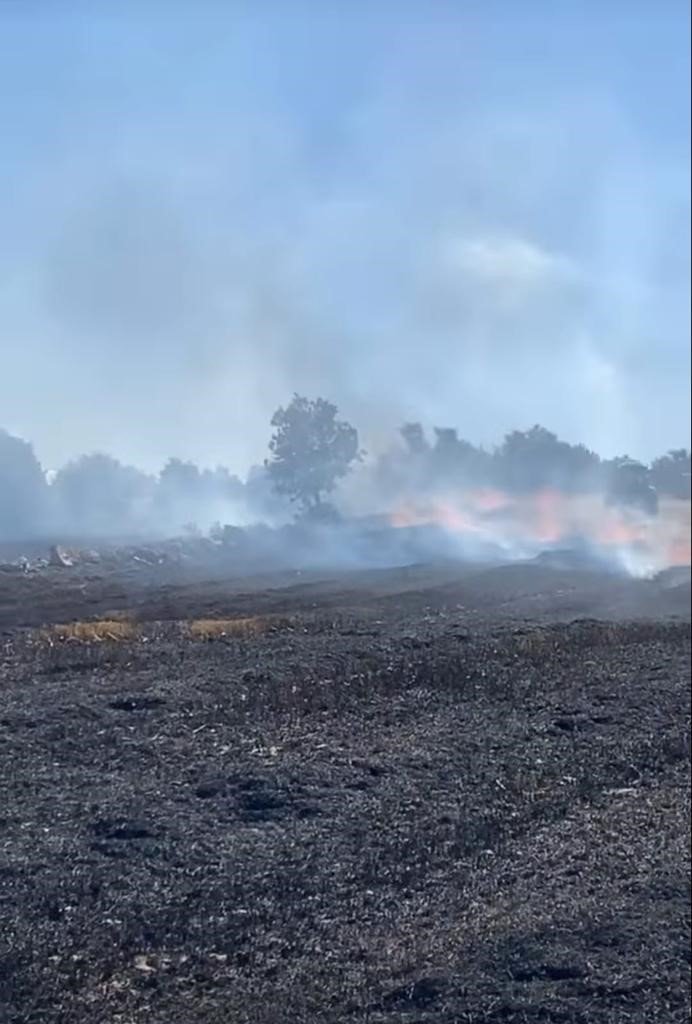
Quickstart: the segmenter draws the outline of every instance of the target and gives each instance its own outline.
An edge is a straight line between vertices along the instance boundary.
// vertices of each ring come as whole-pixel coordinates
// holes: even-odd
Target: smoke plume
[[[384,456],[402,422],[454,427],[474,448],[489,451],[511,430],[538,422],[609,460],[625,453],[645,463],[690,442],[689,10],[680,2],[654,7],[567,3],[553,9],[508,4],[321,4],[212,4],[153,6],[125,2],[108,11],[74,1],[57,5],[5,4],[0,13],[0,103],[3,115],[0,263],[0,425],[33,442],[42,467],[58,471],[86,451],[103,452],[144,472],[149,482],[126,475],[142,526],[167,458],[241,479],[265,458],[271,414],[293,392],[328,396],[355,425],[372,461]],[[339,497],[345,509],[436,520],[465,516],[488,530],[488,515],[472,506],[479,484],[472,475],[412,496],[364,473]],[[183,519],[281,522],[286,515],[255,472],[251,502],[242,486],[209,477],[191,486],[207,494],[205,515],[198,500],[159,496],[159,523],[173,531]],[[512,538],[529,513],[508,485],[503,536]],[[593,489],[560,513],[565,537],[581,526]],[[594,506],[589,514],[597,533],[612,513]]]

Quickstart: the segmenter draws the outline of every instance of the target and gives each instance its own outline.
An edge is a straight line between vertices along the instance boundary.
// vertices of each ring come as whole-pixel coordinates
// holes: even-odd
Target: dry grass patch
[[[260,636],[282,629],[286,629],[292,627],[292,621],[286,617],[272,616],[255,616],[251,617],[224,619],[217,619],[207,618],[194,620],[186,624],[186,632],[195,639],[238,638],[248,638]]]
[[[58,642],[78,642],[87,643],[109,641],[125,641],[135,639],[139,631],[133,622],[122,619],[109,618],[95,621],[80,621],[64,624],[55,624],[41,631],[41,637],[51,643]]]

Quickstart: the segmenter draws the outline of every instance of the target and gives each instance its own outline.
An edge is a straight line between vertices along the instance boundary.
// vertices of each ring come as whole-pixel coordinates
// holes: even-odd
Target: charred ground
[[[0,769],[4,800],[0,813],[0,1018],[14,1024],[297,1022],[646,1022],[688,1020],[690,999],[690,696],[689,581],[669,577],[642,583],[537,565],[471,570],[448,566],[342,576],[289,574],[230,583],[155,572],[134,577],[76,570],[0,578]],[[129,626],[122,640],[59,640],[49,624],[110,617]],[[209,618],[228,624],[191,630],[190,622]]]

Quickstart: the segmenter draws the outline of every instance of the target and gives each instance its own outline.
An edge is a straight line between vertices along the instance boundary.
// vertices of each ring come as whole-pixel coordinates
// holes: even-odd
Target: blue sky
[[[462,2],[221,3],[51,4],[25,0],[0,6],[0,425],[31,438],[48,468],[84,450],[103,449],[151,469],[171,454],[241,470],[264,456],[271,414],[294,390],[331,397],[360,426],[366,446],[375,451],[404,419],[455,426],[472,441],[492,444],[508,429],[539,423],[609,454],[627,452],[645,458],[690,441],[690,89],[688,5],[680,0],[652,3]]]

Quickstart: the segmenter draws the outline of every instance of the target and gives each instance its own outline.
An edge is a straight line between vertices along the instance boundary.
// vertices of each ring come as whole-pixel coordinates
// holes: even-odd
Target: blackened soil
[[[457,584],[411,586],[407,594],[323,588],[322,597],[291,603],[294,614],[256,637],[194,641],[174,622],[153,621],[155,604],[145,606],[139,638],[123,643],[48,643],[32,630],[5,629],[0,656],[0,1020],[9,1024],[338,1024],[475,1024],[479,1022],[683,1022],[690,1013],[690,638],[686,621],[549,621],[550,587],[522,578],[513,591]],[[277,592],[258,591],[257,601],[244,597],[243,614],[276,610]],[[570,590],[557,619],[596,599]],[[235,597],[215,606],[219,615],[241,611]],[[526,623],[506,621],[503,602],[510,602]],[[188,595],[170,618],[180,619],[192,609]]]
[[[466,616],[553,621],[585,616],[613,619],[690,617],[691,592],[689,567],[666,571],[653,579],[635,579],[583,569],[555,569],[531,562],[488,567],[450,563],[389,569],[316,571],[286,570],[239,576],[220,563],[214,573],[199,566],[168,566],[139,568],[92,566],[48,569],[28,574],[0,571],[0,633],[9,628],[127,613],[144,621],[205,616],[311,612],[348,608],[404,611],[420,614],[432,608],[462,610]]]

